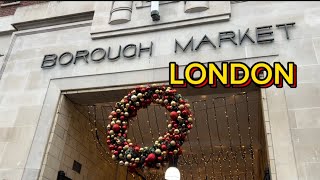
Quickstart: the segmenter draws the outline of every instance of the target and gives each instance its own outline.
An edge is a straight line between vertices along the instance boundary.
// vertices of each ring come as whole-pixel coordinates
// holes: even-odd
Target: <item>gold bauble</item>
[[[143,95],[142,93],[138,93],[137,97],[140,99],[144,96]]]
[[[127,160],[124,165],[127,166],[129,166],[129,162]]]
[[[127,159],[131,159],[132,157],[131,153],[130,155],[129,153],[126,157]]]
[[[176,102],[174,101],[172,101],[171,104],[171,106],[176,106]]]
[[[155,153],[159,155],[160,153],[161,155],[161,150],[160,149],[156,149],[155,152]]]
[[[133,95],[131,96],[131,100],[135,102],[137,100],[137,96]]]

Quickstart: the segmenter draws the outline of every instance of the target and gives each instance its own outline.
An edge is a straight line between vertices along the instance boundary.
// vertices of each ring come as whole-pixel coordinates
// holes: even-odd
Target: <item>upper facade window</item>
[[[3,1],[3,4],[2,2],[1,7],[6,6],[8,6],[20,4],[20,1],[12,0],[8,0],[10,1]]]
[[[12,0],[8,0],[6,1],[0,1],[0,17],[9,16],[14,14],[17,8],[25,6],[47,2],[49,1],[22,1]]]

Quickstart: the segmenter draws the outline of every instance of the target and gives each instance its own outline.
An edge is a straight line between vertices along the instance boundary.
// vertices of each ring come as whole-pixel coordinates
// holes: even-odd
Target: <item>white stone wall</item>
[[[0,178],[5,179],[36,179],[39,174],[47,141],[46,137],[51,130],[53,114],[47,113],[57,109],[58,93],[65,88],[76,89],[80,87],[86,88],[116,86],[168,80],[167,68],[170,61],[175,61],[181,66],[193,61],[209,62],[214,61],[218,62],[235,60],[250,64],[259,61],[293,61],[298,64],[298,88],[294,89],[286,88],[282,89],[270,88],[266,90],[265,118],[268,118],[272,140],[274,163],[273,176],[280,180],[285,179],[314,180],[320,178],[319,144],[320,121],[317,116],[319,112],[320,102],[318,75],[320,53],[320,3],[316,2],[245,2],[231,5],[231,17],[228,21],[149,32],[92,40],[90,32],[94,28],[89,21],[72,23],[15,32],[11,42],[12,48],[7,54],[8,61],[0,81]],[[84,49],[92,50],[98,47],[106,48],[110,46],[114,48],[131,43],[148,45],[151,41],[155,42],[152,57],[145,53],[142,57],[129,60],[122,58],[114,62],[106,60],[99,63],[79,61],[76,65],[72,64],[66,67],[57,66],[52,69],[40,69],[43,56],[50,53],[55,53],[59,55],[66,51],[73,52]],[[205,45],[199,52],[174,53],[174,38],[186,43],[192,35],[197,42],[206,34],[216,40],[219,32],[224,31],[250,28],[250,35],[254,37],[254,28],[265,25],[273,25],[275,42],[270,44],[259,45],[246,42],[242,45],[236,47],[230,43],[223,43],[221,48],[214,50]],[[287,40],[283,30],[278,30],[274,24],[296,22],[295,28],[290,29],[290,40]],[[65,3],[65,11],[72,12],[75,7],[72,3],[59,2],[59,7]],[[90,75],[106,75],[109,79],[90,79]],[[58,7],[49,5],[57,2],[51,2],[43,10]],[[109,7],[111,2],[99,2],[99,7],[104,4]],[[98,9],[98,2],[92,2],[94,9]],[[44,19],[52,16],[33,16]],[[76,7],[89,11],[80,4]],[[57,81],[61,78],[70,78],[65,81]],[[53,82],[69,82],[65,83],[52,84]],[[149,14],[145,16],[140,18],[149,18]],[[83,6],[91,7],[84,2]],[[34,11],[41,14],[41,6],[40,10]],[[66,12],[61,15],[71,14]],[[99,23],[107,23],[106,20]],[[170,4],[161,7],[170,6]]]

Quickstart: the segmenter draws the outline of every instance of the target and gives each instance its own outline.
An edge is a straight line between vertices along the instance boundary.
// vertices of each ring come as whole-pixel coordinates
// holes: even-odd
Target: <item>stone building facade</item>
[[[59,169],[64,168],[60,163],[63,154],[71,154],[65,149],[58,149],[66,144],[72,146],[65,135],[67,125],[61,125],[56,112],[61,104],[63,94],[105,88],[115,88],[155,82],[167,82],[169,78],[168,67],[169,62],[174,61],[183,66],[193,61],[210,62],[239,61],[251,65],[258,61],[277,62],[285,63],[293,60],[298,66],[298,88],[274,88],[261,89],[262,108],[267,141],[270,172],[273,180],[316,180],[320,178],[320,140],[320,106],[319,81],[320,77],[317,73],[320,68],[320,2],[268,1],[251,2],[227,1],[165,1],[160,3],[160,21],[153,21],[150,15],[150,2],[146,1],[103,2],[97,1],[70,2],[66,1],[51,1],[24,6],[19,6],[14,13],[7,13],[1,3],[0,12],[0,155],[0,179],[26,179],[55,179]],[[211,46],[204,46],[197,50],[175,51],[175,39],[184,45],[193,37],[195,47],[205,35],[217,46],[214,50]],[[273,41],[269,43],[257,43],[256,27],[265,27],[272,32]],[[219,48],[218,34],[227,31],[235,31],[237,45],[224,41]],[[238,30],[244,35],[247,29],[255,44],[247,39],[240,45]],[[88,59],[69,59],[82,53],[90,53]],[[96,48],[103,48],[106,53],[106,59],[97,61],[103,51]],[[276,25],[295,23],[286,30]],[[125,52],[121,51],[119,57],[116,56],[120,46],[129,50]],[[152,50],[141,51],[141,48],[147,48],[152,46]],[[71,134],[75,139],[79,138],[76,134]],[[81,178],[72,175],[74,179]],[[67,52],[63,58],[59,57]],[[97,52],[94,57],[92,52]],[[54,136],[59,136],[60,140]]]

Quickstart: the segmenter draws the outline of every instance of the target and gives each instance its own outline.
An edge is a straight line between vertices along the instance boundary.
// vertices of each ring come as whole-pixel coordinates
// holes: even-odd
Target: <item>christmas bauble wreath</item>
[[[133,90],[119,102],[116,103],[114,109],[108,117],[111,122],[107,126],[107,143],[112,154],[112,159],[118,161],[120,165],[124,165],[130,167],[131,169],[144,167],[151,168],[159,168],[166,162],[182,153],[181,147],[187,135],[192,127],[192,122],[193,120],[189,105],[176,90],[166,86],[153,84],[154,85],[141,86],[137,87]],[[138,145],[132,143],[127,137],[129,123],[128,120],[137,115],[137,111],[141,108],[147,108],[151,103],[155,103],[165,107],[170,113],[170,119],[168,122],[168,131],[158,138],[158,140],[150,147],[141,147]]]

